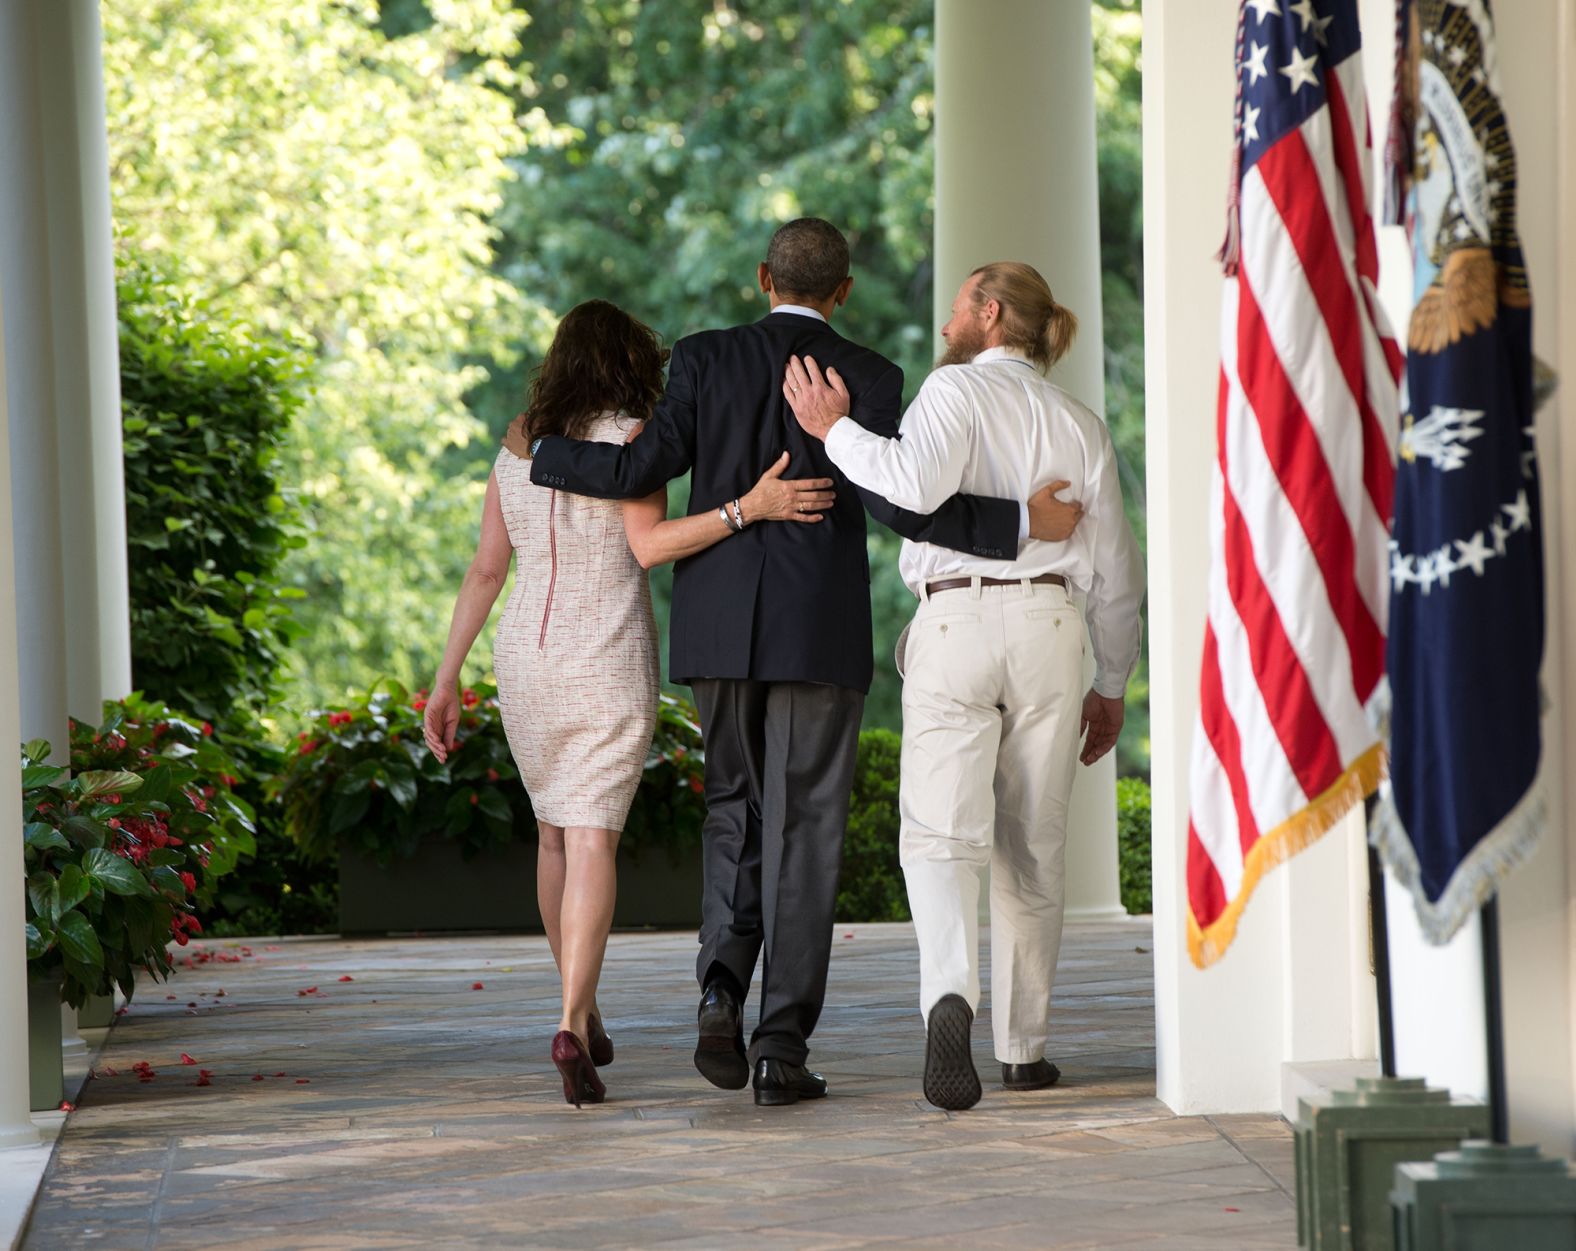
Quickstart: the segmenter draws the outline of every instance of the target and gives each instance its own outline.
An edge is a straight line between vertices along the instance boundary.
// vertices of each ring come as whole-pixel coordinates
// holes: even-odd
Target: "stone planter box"
[[[91,996],[77,1012],[77,1025],[79,1029],[107,1028],[113,1023],[115,1006],[114,995]]]
[[[40,980],[29,978],[27,985],[30,1105],[31,1111],[51,1111],[57,1109],[64,1098],[64,1084],[62,1056],[61,986],[58,979]]]
[[[536,845],[521,841],[466,862],[455,843],[434,839],[422,844],[415,855],[385,867],[342,846],[339,853],[340,931],[345,934],[492,929],[541,930],[535,883]],[[653,847],[637,857],[620,851],[618,858],[618,896],[614,918],[615,927],[699,928],[701,892],[701,853],[699,847],[682,852],[677,859]]]

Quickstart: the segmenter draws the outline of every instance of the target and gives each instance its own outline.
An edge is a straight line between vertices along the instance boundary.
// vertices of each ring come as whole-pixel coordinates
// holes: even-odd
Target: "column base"
[[[1391,1192],[1397,1165],[1424,1160],[1488,1132],[1488,1108],[1473,1101],[1454,1100],[1447,1090],[1427,1087],[1422,1079],[1373,1077],[1357,1079],[1355,1089],[1333,1091],[1327,1099],[1301,1100],[1294,1135],[1299,1245],[1318,1251],[1351,1251],[1355,1248],[1389,1248],[1392,1244]]]
[[[1391,1196],[1397,1251],[1417,1251],[1437,1247],[1486,1248],[1515,1247],[1517,1251],[1562,1251],[1576,1245],[1576,1176],[1567,1160],[1544,1157],[1535,1146],[1515,1146],[1475,1140],[1463,1142],[1459,1150],[1438,1154],[1432,1161],[1398,1164]]]

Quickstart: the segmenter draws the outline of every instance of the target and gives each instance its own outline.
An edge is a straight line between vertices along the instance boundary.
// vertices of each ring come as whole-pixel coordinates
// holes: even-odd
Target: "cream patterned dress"
[[[647,759],[655,725],[660,674],[648,577],[628,546],[620,503],[575,495],[531,484],[529,462],[505,448],[494,463],[501,505],[516,558],[514,585],[495,636],[494,663],[503,722],[513,756],[539,819],[554,825],[622,830]],[[585,438],[623,444],[632,426],[615,414],[597,417]]]

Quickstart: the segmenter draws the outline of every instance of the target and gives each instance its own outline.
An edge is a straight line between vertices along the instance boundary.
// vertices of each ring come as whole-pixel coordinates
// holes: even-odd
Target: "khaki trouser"
[[[1084,630],[1079,610],[1064,588],[1053,585],[972,586],[924,597],[906,634],[900,665],[904,674],[900,852],[920,949],[922,1016],[945,994],[958,993],[977,1011],[979,1001],[978,920],[981,878],[989,865],[992,957],[992,1016],[996,1059],[1025,1064],[1044,1056],[1051,993],[1063,924],[1066,815],[1080,738]]]

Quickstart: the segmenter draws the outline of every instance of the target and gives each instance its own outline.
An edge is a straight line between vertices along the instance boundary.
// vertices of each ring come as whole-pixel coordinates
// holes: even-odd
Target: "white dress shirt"
[[[1086,596],[1086,610],[1097,668],[1093,689],[1106,698],[1121,697],[1139,656],[1144,569],[1123,510],[1115,451],[1107,427],[1092,411],[1045,378],[1027,357],[1010,348],[996,347],[983,350],[971,363],[941,367],[931,373],[902,420],[900,439],[882,438],[849,419],[838,420],[825,438],[828,456],[855,483],[912,512],[929,513],[957,492],[1023,500],[1050,482],[1064,478],[1072,484],[1064,495],[1082,502],[1085,512],[1069,540],[1053,543],[1024,538],[1015,559],[986,559],[929,544],[904,541],[900,567],[905,582],[917,595],[924,583],[951,577],[1026,578],[1048,573],[1063,574],[1072,588]]]

